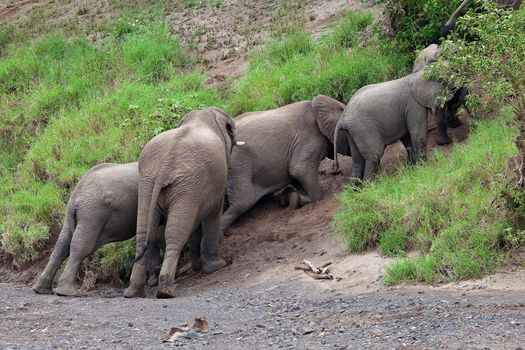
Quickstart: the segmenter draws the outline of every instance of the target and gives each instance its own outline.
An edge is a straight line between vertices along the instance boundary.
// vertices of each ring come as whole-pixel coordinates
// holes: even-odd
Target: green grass
[[[420,256],[415,258],[401,258],[386,269],[385,282],[391,284],[403,282],[410,283],[421,281],[432,283],[480,277],[493,271],[505,260],[509,245],[517,246],[524,243],[523,234],[515,230],[509,222],[502,197],[510,175],[506,170],[508,159],[516,154],[514,142],[517,128],[510,124],[513,112],[506,108],[499,119],[477,122],[466,144],[456,145],[448,155],[438,151],[434,151],[434,159],[426,163],[401,168],[393,177],[382,176],[369,183],[360,191],[349,187],[340,195],[341,210],[334,218],[334,229],[345,238],[349,251],[360,252],[377,246],[382,254],[388,256],[403,256],[408,249],[419,250]]]

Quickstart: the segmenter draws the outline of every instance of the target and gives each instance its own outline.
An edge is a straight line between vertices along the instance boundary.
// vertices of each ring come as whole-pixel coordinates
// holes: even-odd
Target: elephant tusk
[[[238,141],[234,144],[237,145],[241,146],[246,144],[245,143],[244,141]]]

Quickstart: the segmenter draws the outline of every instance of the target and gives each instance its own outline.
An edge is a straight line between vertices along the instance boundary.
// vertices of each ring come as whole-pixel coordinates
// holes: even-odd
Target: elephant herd
[[[157,298],[170,298],[175,296],[174,282],[177,264],[184,245],[189,241],[192,269],[211,273],[225,266],[226,262],[219,256],[219,239],[223,233],[227,235],[229,226],[265,195],[279,192],[280,203],[296,208],[321,199],[318,171],[321,161],[326,157],[334,159],[334,169],[338,168],[337,153],[352,156],[353,162],[351,180],[357,183],[373,177],[386,146],[399,140],[406,146],[409,162],[425,157],[427,132],[427,113],[435,114],[438,130],[438,144],[450,143],[446,128],[462,125],[454,114],[461,99],[454,95],[445,97],[449,102],[442,107],[435,100],[443,94],[444,84],[425,79],[423,68],[435,61],[442,53],[437,45],[431,45],[421,53],[414,65],[414,72],[404,78],[366,86],[357,91],[346,105],[327,96],[317,96],[311,100],[294,103],[273,110],[245,113],[234,120],[223,111],[215,107],[192,111],[184,117],[176,128],[157,135],[144,146],[138,162],[125,164],[98,164],[83,176],[68,202],[62,229],[48,263],[32,288],[36,292],[72,296],[78,295],[76,276],[83,260],[104,244],[136,237],[136,254],[128,287],[124,293],[124,297],[144,297],[144,288],[150,275],[150,285],[157,284]],[[53,291],[53,282],[60,265],[68,256],[69,259]],[[225,191],[230,205],[223,215],[224,195]],[[154,270],[159,264],[161,269],[157,280]],[[164,250],[163,260],[159,251]]]

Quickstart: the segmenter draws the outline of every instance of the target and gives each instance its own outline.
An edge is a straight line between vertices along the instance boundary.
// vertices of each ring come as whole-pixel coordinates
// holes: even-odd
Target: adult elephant
[[[62,262],[69,256],[69,259],[54,291],[57,295],[68,296],[75,296],[79,294],[75,281],[76,275],[83,260],[107,243],[126,240],[135,236],[136,230],[138,183],[139,174],[137,161],[134,163],[120,164],[102,163],[90,169],[81,179],[69,199],[61,231],[48,263],[34,285],[33,290],[40,294],[49,294],[53,293],[52,285],[56,274]],[[154,275],[152,265],[160,265],[160,249],[152,249],[152,264],[149,268],[150,275]],[[161,237],[164,229],[160,227],[157,233]]]
[[[468,92],[467,88],[462,87],[453,94],[450,100],[445,103],[444,107],[436,107],[439,108],[444,108],[444,113],[436,113],[436,109],[428,109],[429,115],[433,116],[436,122],[437,136],[436,143],[439,145],[449,144],[451,140],[447,133],[447,127],[455,128],[464,124],[461,121],[457,116],[457,112],[460,107],[465,104],[465,99]],[[436,44],[431,44],[420,52],[420,53],[414,62],[412,73],[416,72],[423,69],[428,66],[437,61],[444,51]]]
[[[232,147],[235,143],[235,125],[232,119],[224,112],[216,108],[209,108],[204,110],[192,111],[183,118],[178,128],[166,131],[156,136],[146,144],[141,153],[139,161],[139,183],[137,229],[137,251],[129,286],[124,293],[124,297],[144,297],[144,289],[148,256],[143,254],[151,242],[152,234],[162,215],[166,218],[165,233],[166,246],[163,264],[160,272],[157,298],[174,298],[174,278],[181,250],[191,236],[192,267],[210,273],[225,266],[226,262],[219,257],[218,236],[229,162]]]
[[[337,125],[334,144],[337,145],[337,135],[339,130],[345,130],[350,147],[353,162],[352,173],[353,182],[370,179],[376,172],[386,146],[400,140],[407,149],[409,161],[414,162],[421,158],[426,159],[427,127],[427,109],[433,109],[437,115],[437,119],[445,120],[444,109],[440,107],[437,98],[445,94],[444,86],[440,82],[425,79],[423,69],[404,77],[396,80],[365,86],[356,92],[347,105]],[[337,151],[334,146],[335,159],[334,164],[334,170],[338,170]],[[446,96],[445,100],[450,100],[451,96]]]
[[[321,160],[327,156],[332,157],[334,130],[345,105],[329,97],[320,95],[311,100],[294,103],[272,110],[246,113],[236,118],[237,133],[238,137],[250,141],[244,146],[233,150],[227,188],[229,205],[221,221],[221,231],[227,234],[226,229],[240,216],[249,209],[263,196],[285,188],[283,200],[296,208],[321,198],[321,191],[318,176],[318,171]],[[349,149],[345,138],[341,138],[337,149],[342,153],[349,154]]]

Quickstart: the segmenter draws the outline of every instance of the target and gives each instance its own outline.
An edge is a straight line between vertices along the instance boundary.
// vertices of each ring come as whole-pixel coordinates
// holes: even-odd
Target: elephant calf
[[[170,298],[175,296],[174,283],[175,273],[181,250],[191,236],[192,267],[197,270],[201,268],[205,273],[210,273],[225,266],[226,262],[219,256],[218,237],[229,163],[232,147],[235,143],[235,125],[232,119],[224,112],[216,108],[209,108],[205,110],[193,111],[184,117],[178,128],[161,133],[148,142],[142,150],[139,161],[139,182],[137,232],[137,253],[130,280],[130,284],[124,293],[124,297],[144,297],[144,287],[146,279],[147,254],[143,257],[145,251],[150,244],[151,234],[162,216],[166,217],[165,236],[166,246],[164,259],[160,273],[157,298]]]
[[[335,129],[345,131],[350,145],[352,160],[352,181],[367,180],[375,174],[386,146],[400,140],[407,149],[409,161],[414,162],[420,158],[426,159],[427,129],[427,111],[432,108],[435,112],[438,120],[445,120],[444,109],[440,108],[436,100],[444,91],[444,86],[440,82],[425,79],[423,69],[400,79],[366,86],[356,92],[347,105]],[[334,149],[335,156],[334,171],[338,169],[337,154],[337,149]],[[451,96],[445,98],[450,101]]]
[[[321,192],[318,176],[318,171],[321,160],[327,156],[332,157],[333,140],[335,127],[345,105],[327,96],[317,96],[311,101],[302,101],[271,110],[246,113],[236,118],[236,132],[239,139],[246,139],[248,144],[233,150],[227,188],[229,207],[221,220],[221,231],[226,234],[225,230],[240,216],[249,209],[263,196],[293,185],[299,192],[288,189],[284,193],[293,208],[321,199]],[[349,154],[347,140],[341,137],[338,151]]]
[[[69,259],[54,291],[57,295],[74,296],[78,293],[75,281],[76,275],[83,260],[107,243],[126,240],[133,237],[136,232],[138,184],[138,162],[133,163],[121,164],[102,163],[90,169],[82,178],[70,198],[67,207],[62,229],[46,267],[33,286],[33,290],[40,294],[49,294],[53,292],[52,287],[54,278],[62,262],[69,256]],[[160,251],[156,249],[153,263],[160,264]],[[156,234],[162,236],[163,232],[160,228]],[[150,273],[153,271],[150,265]]]

